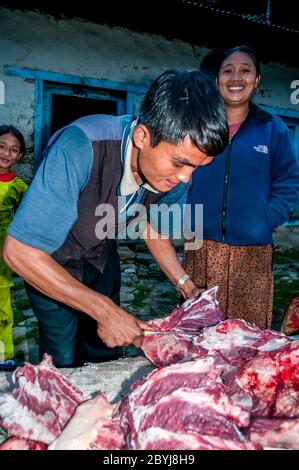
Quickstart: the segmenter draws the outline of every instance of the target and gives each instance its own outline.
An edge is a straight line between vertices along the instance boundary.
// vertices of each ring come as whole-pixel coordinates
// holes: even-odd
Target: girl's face
[[[22,154],[21,149],[21,145],[18,139],[12,134],[7,133],[0,136],[0,173],[3,174],[11,172],[11,167],[21,158]]]
[[[220,94],[223,96],[225,103],[229,106],[233,106],[247,103],[257,87],[260,81],[260,75],[257,74],[256,68],[254,63],[250,56],[244,52],[235,52],[228,57],[222,63],[219,71],[217,83]]]

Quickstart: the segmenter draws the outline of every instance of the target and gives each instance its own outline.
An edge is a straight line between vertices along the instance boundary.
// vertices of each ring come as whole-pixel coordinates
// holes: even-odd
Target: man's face
[[[136,127],[133,138],[135,147],[135,159],[133,150],[132,159],[132,170],[138,184],[138,176],[144,181],[148,182],[152,187],[160,192],[168,192],[181,182],[188,183],[194,170],[199,166],[209,164],[214,158],[208,156],[197,148],[192,142],[188,135],[177,145],[173,145],[166,142],[161,142],[153,148],[150,143],[150,134],[145,126],[140,125]]]

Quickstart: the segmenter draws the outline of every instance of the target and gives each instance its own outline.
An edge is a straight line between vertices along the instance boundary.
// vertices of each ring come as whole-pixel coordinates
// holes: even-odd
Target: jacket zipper
[[[227,228],[226,224],[227,212],[228,187],[230,169],[231,159],[232,143],[235,137],[234,135],[227,148],[226,160],[225,163],[224,184],[222,204],[222,241],[224,244],[227,240]],[[253,109],[250,103],[249,112],[244,121],[243,121],[236,134],[238,134],[240,130],[244,128],[249,120],[253,114]]]
[[[225,164],[224,181],[224,185],[222,203],[222,242],[226,242],[227,235],[226,231],[227,229],[226,225],[227,209],[228,187],[229,176],[231,157],[231,142],[228,147],[227,152]]]

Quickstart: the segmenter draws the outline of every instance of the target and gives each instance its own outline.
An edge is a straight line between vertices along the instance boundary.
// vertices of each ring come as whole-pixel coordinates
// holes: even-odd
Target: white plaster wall
[[[298,63],[298,68],[284,66],[277,63],[263,64],[261,72],[262,78],[260,85],[260,90],[256,97],[256,101],[257,103],[294,111],[298,112],[298,119],[299,117],[299,103],[294,105],[291,101],[291,95],[294,91],[294,88],[291,88],[291,83],[296,80],[299,80],[299,60]],[[298,97],[299,99],[299,92]]]
[[[45,71],[58,72],[85,77],[132,83],[140,85],[147,85],[164,70],[171,68],[193,68],[198,66],[199,59],[197,55],[200,51],[190,45],[179,40],[170,41],[158,36],[139,34],[120,28],[113,28],[106,26],[78,20],[56,20],[52,17],[35,12],[12,11],[0,7],[0,25],[1,29],[0,48],[0,64]],[[34,83],[5,75],[2,66],[0,66],[0,80],[4,82],[5,92],[5,103],[0,105],[0,123],[12,123],[19,127],[24,133],[30,149],[26,161],[32,160],[32,152],[34,125]],[[135,101],[137,108],[140,100],[137,96]],[[26,173],[31,170],[27,168]]]
[[[142,84],[146,84],[163,70],[173,67],[180,68],[198,67],[198,60],[191,45],[180,41],[169,41],[159,36],[139,34],[120,28],[116,28],[75,20],[61,20],[57,21],[50,17],[33,12],[11,12],[2,8],[1,15],[1,62],[5,64],[10,63],[18,67],[35,68],[39,70],[60,72],[83,76],[107,79]]]
[[[202,58],[209,50],[203,48],[195,47],[180,40],[168,40],[160,36],[136,33],[125,29],[96,24],[79,20],[56,20],[52,17],[35,12],[12,11],[0,7],[0,25],[1,29],[0,46],[0,64],[45,71],[58,72],[80,76],[146,85],[163,71],[170,68],[186,69],[197,68]],[[0,123],[15,123],[24,133],[30,150],[27,159],[32,157],[32,147],[34,127],[34,83],[5,75],[2,66],[0,66],[0,77],[5,87],[5,103],[0,105]],[[290,82],[299,78],[299,69],[291,68],[278,64],[263,65],[262,93],[256,97],[256,102],[286,109],[291,109],[299,112],[299,104],[295,105],[290,102]],[[136,107],[140,104],[137,97]]]

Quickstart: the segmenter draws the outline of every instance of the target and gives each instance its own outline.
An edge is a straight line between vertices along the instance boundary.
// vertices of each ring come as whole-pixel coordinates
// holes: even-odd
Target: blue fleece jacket
[[[203,204],[203,238],[238,246],[243,245],[264,245],[272,243],[273,230],[287,220],[298,195],[299,187],[299,166],[292,136],[288,128],[279,117],[273,115],[250,103],[250,113],[226,149],[213,160],[211,164],[198,168],[193,175],[192,182],[187,202],[193,204]],[[194,232],[194,221],[192,221],[192,229]]]

